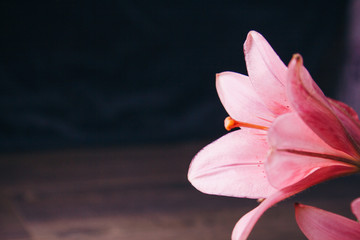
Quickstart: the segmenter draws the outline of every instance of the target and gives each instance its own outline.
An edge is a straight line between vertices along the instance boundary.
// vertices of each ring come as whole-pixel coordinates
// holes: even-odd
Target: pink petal
[[[260,205],[242,217],[236,224],[233,230],[232,235],[232,240],[243,240],[247,239],[251,231],[255,225],[258,220],[262,215],[265,211],[277,203],[283,200],[292,195],[292,194],[287,193],[282,191],[277,191],[279,192],[276,192],[268,198],[263,201]]]
[[[307,157],[300,155],[286,152],[282,151],[275,151],[270,155],[270,159],[267,161],[272,161],[271,167],[267,171],[268,177],[270,182],[273,187],[279,188],[293,185],[300,181],[317,170],[323,168],[333,166],[339,167],[343,167],[347,168],[347,173],[349,174],[357,172],[359,170],[355,167],[349,166],[345,164],[341,163],[337,163],[333,164],[332,161],[327,161],[322,158],[316,157]],[[331,173],[326,177],[329,179],[336,177]]]
[[[267,209],[271,207],[275,204],[310,187],[326,180],[327,180],[330,173],[334,176],[339,176],[347,173],[347,167],[338,166],[336,167],[332,166],[317,170],[307,177],[301,181],[295,184],[285,188],[277,191],[266,199],[257,207],[242,217],[237,223],[234,228],[232,235],[232,240],[243,240],[247,239],[251,231],[255,225],[258,220]]]
[[[351,208],[353,213],[356,217],[359,222],[360,220],[360,198],[358,198],[354,200],[351,204]]]
[[[258,130],[245,129],[231,132],[207,146],[196,155],[192,161],[189,169],[188,178],[195,188],[205,193],[211,194],[252,198],[260,198],[267,197],[276,190],[270,186],[266,177],[264,167],[264,162],[266,158],[268,147],[266,140],[266,136],[263,132]]]
[[[279,189],[293,184],[299,181],[314,171],[319,168],[336,165],[340,165],[348,167],[350,172],[354,172],[358,170],[354,165],[351,165],[355,160],[350,156],[329,146],[310,129],[299,117],[296,113],[290,113],[281,116],[276,119],[268,132],[268,136],[269,142],[272,147],[272,151],[265,166],[269,181],[273,186]],[[349,163],[344,163],[343,161],[347,161]]]
[[[334,105],[338,105],[340,109],[341,108],[342,108],[346,115],[347,115],[353,118],[359,125],[360,123],[358,115],[355,110],[346,104],[340,101],[334,99],[328,98],[327,98],[330,103],[334,106]]]
[[[303,66],[301,56],[297,53],[289,63],[288,74],[288,94],[292,105],[296,110],[304,122],[321,138],[332,147],[345,152],[357,158],[359,155],[353,141],[341,122],[334,112],[332,106],[319,88],[315,83],[308,72]]]
[[[330,104],[331,102],[332,108],[333,110],[339,120],[345,129],[348,136],[348,137],[353,144],[358,153],[359,156],[360,154],[360,122],[356,113],[354,110],[345,104],[335,100],[329,99]]]
[[[290,105],[287,98],[285,85],[286,83],[287,69],[284,63],[280,59],[263,36],[255,31],[250,31],[244,44],[244,51],[247,68],[250,79],[254,87],[260,98],[268,108],[271,111],[276,115],[279,115],[290,111]]]
[[[299,204],[295,204],[295,213],[297,222],[300,228],[309,240],[327,239],[328,240],[353,240],[360,239],[360,223],[342,216],[313,207],[305,205]]]
[[[248,77],[237,73],[231,72],[225,72],[217,74],[216,85],[217,91],[221,101],[226,110],[232,118],[239,121],[265,126],[269,126],[271,122],[274,118],[274,116],[259,99],[259,97],[255,91]]]
[[[268,132],[268,139],[271,146],[278,149],[282,150],[289,149],[300,151],[314,152],[323,154],[334,155],[345,158],[351,158],[348,154],[333,148],[329,145],[309,128],[299,116],[297,113],[289,113],[281,116],[276,119],[271,127]]]

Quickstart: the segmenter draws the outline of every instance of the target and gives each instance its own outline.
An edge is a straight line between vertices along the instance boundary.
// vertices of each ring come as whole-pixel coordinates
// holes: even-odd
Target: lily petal
[[[207,146],[196,155],[192,161],[189,169],[188,178],[195,188],[205,193],[238,197],[257,198],[262,198],[267,197],[272,194],[275,190],[269,183],[265,174],[264,165],[266,158],[268,147],[265,134],[259,130],[244,129],[231,132]]]
[[[327,144],[312,131],[300,118],[296,113],[289,113],[281,116],[276,119],[268,132],[268,140],[273,149],[265,166],[267,175],[271,184],[275,187],[279,189],[289,186],[299,181],[317,169],[323,167],[341,165],[349,168],[349,172],[355,172],[359,169],[351,163],[355,160],[350,156],[333,148]]]
[[[250,79],[258,95],[271,112],[277,115],[279,115],[290,111],[290,106],[286,94],[286,87],[287,67],[280,59],[263,36],[255,31],[250,31],[244,44],[244,51],[247,68]]]
[[[308,188],[312,186],[327,180],[330,173],[335,176],[339,176],[345,174],[348,169],[342,166],[332,166],[319,169],[314,172],[305,178],[301,181],[293,185],[277,191],[273,194],[267,198],[257,207],[242,217],[237,223],[234,228],[232,235],[232,240],[243,240],[247,239],[251,231],[255,225],[258,220],[262,215],[265,211],[277,203]]]
[[[288,73],[288,94],[292,105],[304,122],[321,138],[328,144],[334,148],[343,151],[356,158],[359,158],[359,152],[355,143],[351,136],[335,113],[332,106],[320,89],[313,80],[308,72],[304,67],[302,58],[299,54],[295,54],[289,64]],[[354,127],[350,126],[351,130]],[[344,123],[347,125],[350,123]]]
[[[359,155],[360,145],[360,122],[357,114],[352,108],[341,102],[330,99],[328,99],[332,106],[332,108],[337,117],[338,118],[345,129],[350,141],[352,141],[355,149],[357,150]]]
[[[317,240],[321,239],[336,240],[342,239],[343,240],[351,240],[360,239],[360,223],[355,221],[333,213],[317,208],[301,204],[295,204],[295,213],[297,222],[300,228],[309,240]]]
[[[353,118],[357,123],[358,124],[360,124],[359,117],[356,111],[352,108],[346,104],[340,101],[334,99],[328,98],[326,99],[333,105],[331,106],[338,105],[337,109],[338,108],[342,108],[342,111],[347,115]]]
[[[353,201],[351,204],[351,208],[353,213],[356,217],[359,222],[360,220],[360,198],[358,198],[354,200]]]
[[[247,239],[251,231],[255,225],[258,220],[262,215],[265,211],[277,203],[287,198],[287,197],[293,195],[285,192],[279,191],[277,192],[276,192],[268,198],[263,201],[260,205],[249,212],[242,217],[236,224],[233,230],[232,235],[232,240],[243,240]]]
[[[230,72],[224,72],[216,75],[216,88],[220,99],[224,107],[230,116],[238,121],[250,123],[264,126],[268,127],[272,121],[275,117],[266,107],[260,100],[251,83],[249,78],[246,76],[238,73]]]

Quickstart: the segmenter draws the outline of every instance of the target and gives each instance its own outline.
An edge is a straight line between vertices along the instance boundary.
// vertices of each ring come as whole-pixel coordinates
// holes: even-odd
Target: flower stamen
[[[268,130],[268,127],[263,126],[259,125],[242,122],[235,120],[229,116],[224,120],[224,123],[225,129],[229,131],[237,127],[244,127],[257,129],[264,130]]]

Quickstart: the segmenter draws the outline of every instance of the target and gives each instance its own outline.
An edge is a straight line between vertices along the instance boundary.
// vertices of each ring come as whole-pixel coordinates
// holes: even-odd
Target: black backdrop
[[[305,64],[315,79],[327,95],[334,97],[342,64],[347,1],[310,0],[306,1],[182,1],[102,1],[64,0],[30,1],[4,0],[0,3],[0,28],[1,32],[0,57],[0,151],[6,151],[87,146],[104,146],[112,144],[134,144],[157,143],[199,139],[213,139],[225,133],[222,122],[226,115],[217,97],[214,83],[215,73],[228,70],[246,73],[245,63],[243,58],[242,45],[249,30],[257,30],[267,38],[284,62],[288,63],[293,53],[298,52],[303,55]]]

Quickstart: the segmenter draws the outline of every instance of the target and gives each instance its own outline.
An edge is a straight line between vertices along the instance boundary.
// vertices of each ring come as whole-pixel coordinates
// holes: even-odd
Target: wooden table
[[[195,190],[188,182],[186,177],[188,166],[192,158],[206,143],[202,142],[175,144],[103,148],[77,149],[5,154],[0,155],[0,239],[5,240],[96,240],[116,240],[120,239],[131,240],[161,240],[165,239],[186,240],[219,240],[230,239],[232,228],[239,218],[258,204],[255,200],[206,195]],[[316,206],[353,218],[349,208],[350,201],[360,195],[359,181],[360,177],[356,175],[335,180],[317,186],[291,199],[285,201],[270,209],[259,221],[249,239],[306,239],[299,230],[294,219],[293,203],[297,201]]]

